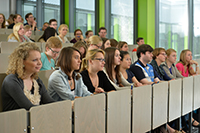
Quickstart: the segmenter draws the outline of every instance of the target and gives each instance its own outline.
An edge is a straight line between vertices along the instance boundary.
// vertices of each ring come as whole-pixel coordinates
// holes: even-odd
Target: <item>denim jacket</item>
[[[59,70],[54,71],[49,78],[48,85],[48,91],[50,95],[51,95],[53,99],[57,101],[66,100],[74,100],[75,98],[75,96],[82,97],[88,96],[92,94],[92,93],[89,92],[87,88],[84,84],[82,78],[82,77],[80,77],[77,81],[74,77],[75,86],[74,95],[73,94],[70,87],[68,80],[68,76],[59,68]],[[79,74],[81,76],[81,75],[79,73],[75,73],[75,75]]]

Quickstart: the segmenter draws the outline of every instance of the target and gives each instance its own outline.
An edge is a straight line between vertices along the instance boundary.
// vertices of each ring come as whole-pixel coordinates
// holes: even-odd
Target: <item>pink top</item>
[[[189,76],[189,69],[188,66],[185,73],[184,66],[182,63],[177,63],[176,66],[178,70],[182,72],[182,76],[187,77]],[[191,69],[193,69],[192,66]]]

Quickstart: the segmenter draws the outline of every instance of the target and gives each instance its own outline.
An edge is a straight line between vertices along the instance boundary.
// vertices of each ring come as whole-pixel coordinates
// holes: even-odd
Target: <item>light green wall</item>
[[[138,37],[143,37],[145,42],[145,43],[151,45],[154,49],[155,47],[155,0],[138,0]]]
[[[105,27],[105,0],[99,0],[99,27]]]
[[[65,19],[64,17],[65,23],[66,24],[69,26],[69,0],[65,0],[64,2],[65,6],[64,11]]]

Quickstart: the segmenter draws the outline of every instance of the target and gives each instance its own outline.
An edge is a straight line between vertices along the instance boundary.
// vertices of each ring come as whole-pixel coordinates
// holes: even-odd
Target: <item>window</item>
[[[183,49],[187,49],[188,47],[188,5],[187,1],[189,0],[160,0],[159,7],[159,44],[156,46],[161,47],[162,47],[166,49],[171,48],[175,49],[177,52],[177,59],[179,59],[180,54]]]
[[[76,22],[75,29],[81,29],[83,33],[83,36],[85,36],[85,32],[88,30],[92,30],[94,34],[95,26],[95,0],[76,0]]]
[[[134,35],[133,34],[134,27],[133,26],[133,0],[111,0],[111,38],[113,38],[117,40],[118,41],[125,41],[129,44],[133,44]]]

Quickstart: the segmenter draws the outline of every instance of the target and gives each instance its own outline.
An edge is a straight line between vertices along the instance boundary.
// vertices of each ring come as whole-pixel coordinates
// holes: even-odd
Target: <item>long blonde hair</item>
[[[88,46],[92,44],[100,44],[98,43],[103,42],[101,38],[99,36],[95,35],[94,35],[90,37],[89,38],[87,42]]]
[[[87,69],[88,67],[88,63],[89,59],[94,59],[97,53],[99,52],[103,54],[104,57],[105,53],[103,50],[99,49],[93,49],[88,51],[87,52],[85,58],[82,59],[81,70],[82,71]]]
[[[14,25],[13,29],[13,33],[11,33],[8,37],[8,41],[10,38],[11,40],[13,36],[19,43],[20,41],[20,40],[18,32],[20,30],[20,26],[24,24],[21,23],[18,23]]]
[[[182,50],[180,56],[180,61],[179,59],[178,63],[183,63],[181,64],[186,65],[187,62],[185,57],[187,52],[188,51],[192,52],[188,49],[184,49],[186,50]],[[190,64],[189,63],[189,65],[190,65]]]
[[[13,53],[9,56],[9,63],[8,68],[6,73],[9,74],[18,74],[18,77],[22,79],[25,74],[25,71],[23,65],[23,61],[26,60],[26,59],[29,55],[30,51],[34,50],[40,52],[40,50],[36,43],[26,42],[28,43],[22,43],[16,48],[15,49]],[[33,78],[37,78],[37,73],[36,73],[31,76]]]

